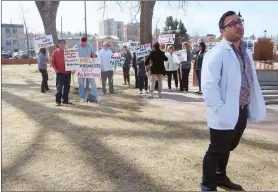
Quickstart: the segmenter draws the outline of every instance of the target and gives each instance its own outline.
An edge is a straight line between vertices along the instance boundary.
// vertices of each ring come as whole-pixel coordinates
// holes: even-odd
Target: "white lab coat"
[[[178,69],[179,60],[176,54],[174,53],[172,53],[172,56],[168,51],[165,55],[168,59],[169,60],[164,62],[166,72],[167,71],[174,71],[178,70]]]
[[[234,128],[238,120],[239,112],[239,100],[241,84],[241,74],[239,62],[232,48],[224,38],[222,41],[218,43],[215,47],[208,51],[204,58],[202,67],[201,78],[201,87],[207,108],[207,123],[210,128],[221,130],[230,130]],[[251,102],[248,106],[248,119],[257,121],[262,120],[266,115],[266,108],[265,103],[260,86],[258,82],[257,75],[252,55],[252,53],[247,49],[247,53],[251,61],[253,78],[253,81],[250,92],[251,92],[250,98]]]

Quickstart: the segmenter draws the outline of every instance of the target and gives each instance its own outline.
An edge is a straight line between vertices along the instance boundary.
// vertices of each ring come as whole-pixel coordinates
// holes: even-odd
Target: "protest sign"
[[[158,43],[159,42],[161,44],[174,44],[175,38],[175,34],[166,34],[162,35],[159,35]]]
[[[187,61],[187,50],[182,50],[174,52],[176,54],[177,58],[179,61],[180,62]]]
[[[140,45],[136,47],[135,48],[136,58],[144,57],[149,55],[151,50],[151,44],[146,44],[144,45]]]
[[[65,63],[65,67],[66,71],[72,71],[77,69],[79,65],[79,52],[77,48],[71,48],[69,49],[65,49],[64,53]]]
[[[115,53],[111,56],[110,63],[111,65],[116,66],[123,67],[125,59],[126,58],[122,57],[120,53]]]
[[[91,58],[79,57],[79,66],[77,68],[76,73],[78,77],[89,78],[100,78],[101,76],[101,59],[99,57],[95,58]]]
[[[35,51],[38,53],[41,47],[42,48],[46,48],[54,46],[52,35],[44,35],[46,36],[35,37],[33,38],[35,46]]]

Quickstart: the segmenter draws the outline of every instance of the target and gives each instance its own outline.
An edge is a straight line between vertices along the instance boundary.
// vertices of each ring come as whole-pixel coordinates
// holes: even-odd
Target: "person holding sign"
[[[56,103],[59,107],[61,105],[61,101],[63,97],[63,104],[71,104],[68,97],[70,89],[71,75],[72,72],[70,71],[66,71],[65,68],[65,63],[64,52],[66,44],[66,41],[64,40],[58,40],[59,48],[53,52],[52,59],[52,65],[56,73],[57,77],[57,84]]]
[[[85,80],[90,84],[91,84],[91,95],[92,95],[97,99],[95,100],[99,103],[101,102],[99,98],[98,90],[96,86],[96,83],[94,78],[90,78],[78,77],[79,89],[80,102],[84,102],[85,94],[84,84]],[[75,45],[73,48],[77,48],[79,52],[79,57],[90,58],[94,58],[97,56],[94,54],[94,50],[93,47],[89,44],[87,44],[87,39],[86,37],[82,37],[80,43]],[[86,84],[86,89],[87,87],[87,82]]]
[[[164,73],[165,75],[165,70],[164,61],[168,61],[168,58],[166,57],[164,52],[159,49],[160,46],[158,42],[156,42],[153,46],[154,49],[151,51],[145,62],[145,66],[149,66],[151,60],[152,64],[150,67],[151,75],[150,98],[152,98],[155,84],[155,81],[158,80],[158,96],[161,97],[162,97],[161,93],[162,89],[162,80]]]
[[[113,54],[111,50],[107,49],[109,48],[109,44],[108,42],[104,42],[103,44],[103,48],[99,51],[98,57],[99,56],[101,60],[101,69],[102,87],[103,95],[106,95],[107,91],[106,88],[106,82],[108,78],[109,87],[109,90],[110,94],[115,94],[113,83],[113,65],[110,64],[110,61]]]
[[[46,50],[45,48],[41,48],[39,52],[38,58],[37,63],[38,61],[38,68],[42,75],[41,92],[44,93],[49,91],[48,82],[48,76],[47,69],[48,59],[46,54]]]
[[[186,57],[187,57],[186,61],[182,61],[181,64],[182,73],[181,77],[180,84],[181,91],[188,92],[189,78],[189,76],[191,68],[191,63],[193,55],[192,56],[191,50],[191,46],[186,42],[185,41],[182,45],[182,49],[187,51]]]
[[[172,76],[174,77],[175,85],[177,92],[178,90],[178,67],[179,61],[176,55],[176,54],[172,53],[174,52],[174,47],[171,45],[169,45],[167,49],[168,52],[165,54],[168,59],[168,60],[165,64],[166,73],[168,81],[168,87],[170,91],[171,89],[171,82]]]
[[[130,85],[130,76],[129,71],[130,73],[130,67],[132,60],[132,56],[129,50],[127,50],[127,46],[123,46],[124,53],[123,51],[122,57],[126,60],[124,61],[123,70],[124,84],[125,86],[128,82],[128,85]]]

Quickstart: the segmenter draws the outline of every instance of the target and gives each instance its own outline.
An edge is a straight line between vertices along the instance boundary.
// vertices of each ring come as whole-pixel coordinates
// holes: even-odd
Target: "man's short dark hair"
[[[159,48],[160,44],[157,42],[155,42],[153,46],[155,50],[159,50]]]
[[[81,39],[81,42],[87,42],[87,37],[83,36]]]
[[[233,11],[229,11],[225,13],[224,13],[220,19],[219,22],[218,26],[219,24],[219,29],[223,29],[225,25],[224,24],[225,18],[229,16],[231,16],[237,14]]]

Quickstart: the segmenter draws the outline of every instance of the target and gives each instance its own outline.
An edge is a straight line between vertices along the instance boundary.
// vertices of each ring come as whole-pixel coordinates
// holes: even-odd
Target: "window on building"
[[[13,45],[17,45],[18,44],[18,40],[13,40]]]
[[[11,44],[11,40],[6,40],[6,45],[10,46]]]
[[[10,28],[5,28],[5,32],[8,36],[9,34],[10,36],[11,32]]]
[[[12,31],[13,34],[17,34],[17,29],[15,28],[13,28]]]

